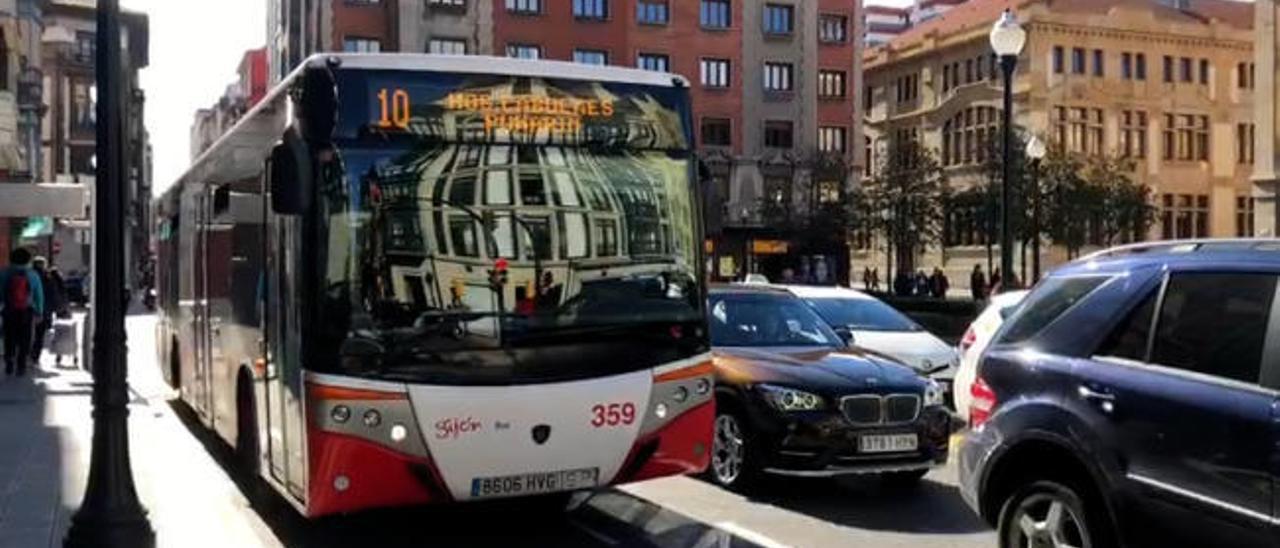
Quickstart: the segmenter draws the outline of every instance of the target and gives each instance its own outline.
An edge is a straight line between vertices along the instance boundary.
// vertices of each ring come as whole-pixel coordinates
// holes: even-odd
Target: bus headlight
[[[689,395],[689,391],[685,386],[680,386],[674,391],[672,396],[673,400],[677,403],[683,403],[688,399]]]
[[[350,408],[344,405],[338,405],[331,409],[331,419],[335,422],[340,424],[346,422],[350,419],[351,413]]]
[[[700,378],[697,382],[695,386],[695,390],[698,395],[704,395],[709,392],[711,387],[711,383],[708,379],[704,378]]]
[[[392,426],[390,430],[390,438],[396,443],[403,441],[407,436],[407,429],[404,425],[397,423]]]
[[[668,410],[667,406],[663,403],[658,403],[654,408],[654,413],[657,418],[663,419],[667,416]]]
[[[381,421],[380,413],[376,410],[370,409],[363,414],[363,422],[367,427],[374,428],[380,425]]]

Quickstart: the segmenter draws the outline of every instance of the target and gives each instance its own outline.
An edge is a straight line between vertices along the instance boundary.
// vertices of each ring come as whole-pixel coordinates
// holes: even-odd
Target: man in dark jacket
[[[31,258],[30,251],[20,247],[13,250],[10,255],[10,266],[0,273],[0,304],[3,308],[0,312],[3,317],[5,375],[14,374],[24,376],[27,368],[32,342],[33,321],[43,316],[44,307],[43,290],[40,277],[29,265]]]

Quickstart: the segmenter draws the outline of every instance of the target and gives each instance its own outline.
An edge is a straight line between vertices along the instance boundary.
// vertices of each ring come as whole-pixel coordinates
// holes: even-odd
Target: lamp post
[[[1040,244],[1041,236],[1040,232],[1041,194],[1039,184],[1039,170],[1041,161],[1045,156],[1047,152],[1045,143],[1033,134],[1028,141],[1025,150],[1026,157],[1030,160],[1031,175],[1032,209],[1032,225],[1031,229],[1033,254],[1032,269],[1032,279],[1034,283],[1039,281],[1041,270]]]
[[[117,0],[97,0],[97,47],[95,63],[98,95],[96,127],[96,157],[94,245],[95,263],[93,302],[93,418],[94,426],[88,483],[81,506],[73,517],[64,543],[65,547],[148,548],[155,546],[155,536],[136,493],[129,456],[128,425],[127,367],[124,322],[124,185],[126,170],[126,137],[123,125],[124,98],[122,94],[120,16]]]
[[[1026,32],[1018,23],[1011,10],[1006,9],[990,31],[989,39],[994,53],[999,57],[1003,76],[1004,91],[1003,96],[1003,144],[1000,246],[1002,275],[1001,282],[1004,287],[1010,287],[1009,281],[1013,271],[1012,236],[1010,230],[1010,182],[1012,175],[1012,77],[1017,63],[1017,59],[1025,44]]]

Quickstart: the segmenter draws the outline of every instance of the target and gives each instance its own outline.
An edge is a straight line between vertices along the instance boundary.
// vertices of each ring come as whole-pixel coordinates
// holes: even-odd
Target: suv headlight
[[[931,379],[926,379],[926,386],[924,396],[924,406],[928,406],[943,405],[945,402],[944,391],[940,383]]]
[[[795,411],[808,411],[821,409],[824,405],[823,398],[815,394],[790,388],[766,384],[757,385],[767,401],[778,410],[786,412]]]

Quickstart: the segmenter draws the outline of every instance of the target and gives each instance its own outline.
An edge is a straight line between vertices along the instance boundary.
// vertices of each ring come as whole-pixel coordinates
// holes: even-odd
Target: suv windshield
[[[799,299],[782,295],[741,293],[733,294],[711,295],[708,318],[712,346],[758,346],[765,347],[788,346],[813,346],[840,347],[845,345],[827,324]]]
[[[840,327],[845,327],[852,330],[875,331],[921,331],[920,327],[904,315],[879,301],[868,299],[834,298],[811,298],[805,299],[829,325]]]

